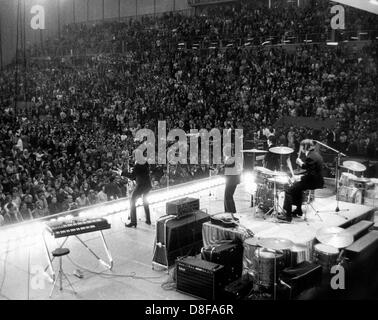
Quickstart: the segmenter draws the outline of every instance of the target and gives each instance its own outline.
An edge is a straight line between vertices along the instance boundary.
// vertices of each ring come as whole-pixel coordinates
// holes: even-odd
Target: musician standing
[[[235,192],[237,185],[241,183],[240,169],[238,168],[234,158],[225,156],[225,160],[224,169],[225,180],[226,180],[224,196],[224,207],[225,213],[230,213],[234,220],[239,220],[233,215],[236,213],[236,209],[235,202],[233,196]],[[235,166],[236,172],[231,172],[236,174],[228,173],[228,169],[227,171],[226,168],[234,168]],[[230,150],[233,150],[232,146]]]
[[[303,216],[302,209],[301,210],[303,192],[307,190],[312,190],[322,188],[324,184],[324,180],[322,174],[323,160],[320,154],[315,151],[315,144],[313,140],[306,139],[301,142],[301,149],[305,153],[306,157],[304,162],[301,160],[299,155],[296,162],[302,169],[306,170],[305,174],[301,178],[301,180],[294,183],[285,193],[285,199],[283,207],[284,211],[283,215],[278,217],[281,221],[291,222],[293,216]],[[292,213],[292,205],[296,206],[296,210]]]
[[[146,198],[149,192],[152,188],[150,175],[150,171],[148,161],[144,164],[139,164],[136,160],[132,173],[130,173],[126,170],[122,172],[122,175],[127,177],[136,181],[136,185],[134,190],[130,199],[130,211],[131,223],[124,225],[129,228],[133,227],[137,228],[136,203],[137,199],[142,197],[145,212],[146,220],[146,224],[151,225],[149,204]]]

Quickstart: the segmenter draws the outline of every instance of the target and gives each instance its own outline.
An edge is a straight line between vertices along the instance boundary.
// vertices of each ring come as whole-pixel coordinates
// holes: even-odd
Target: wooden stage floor
[[[63,257],[63,266],[78,294],[74,295],[68,291],[55,291],[52,299],[70,299],[133,300],[137,299],[146,300],[168,300],[195,299],[192,297],[176,292],[172,285],[172,279],[173,269],[167,272],[152,269],[152,258],[155,233],[156,219],[165,214],[165,203],[159,203],[151,206],[152,223],[151,227],[144,223],[144,213],[142,208],[138,208],[138,229],[127,229],[123,226],[126,221],[127,212],[115,214],[107,217],[113,228],[103,232],[114,260],[114,266],[112,271],[106,270],[76,239],[71,238],[65,246],[71,250],[69,257]],[[31,236],[20,240],[15,239],[0,243],[0,299],[29,299],[33,300],[48,299],[52,285],[42,271],[47,264],[41,236]],[[329,210],[329,212],[320,213],[321,219],[312,213],[308,214],[308,223],[300,219],[296,219],[290,224],[279,224],[256,217],[254,211],[250,206],[250,195],[246,192],[245,187],[242,183],[237,189],[235,195],[236,204],[241,224],[250,229],[259,237],[280,237],[289,239],[296,243],[304,243],[314,238],[316,230],[324,226],[339,226],[353,223],[366,217],[375,210],[370,207],[340,202],[340,209],[350,209],[339,214],[331,213],[336,207],[335,196],[330,196],[316,199],[314,206],[320,210]],[[209,214],[221,213],[223,209],[223,196],[224,186],[218,186],[211,190],[206,190],[190,195],[200,198],[201,208],[207,209]],[[105,258],[105,253],[102,248],[99,233],[82,235],[83,240],[101,256]],[[57,247],[59,243],[50,236],[48,242],[51,248]],[[81,279],[73,275],[75,269],[80,269],[84,275]],[[56,260],[53,267],[57,268]]]

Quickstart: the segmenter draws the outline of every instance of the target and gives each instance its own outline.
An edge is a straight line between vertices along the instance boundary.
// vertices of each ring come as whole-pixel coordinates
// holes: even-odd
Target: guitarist
[[[236,212],[235,202],[233,197],[237,186],[241,181],[240,170],[236,170],[238,174],[228,174],[226,168],[233,168],[237,165],[233,157],[226,156],[224,161],[223,170],[225,176],[226,182],[224,196],[224,209],[225,213],[230,213],[232,217],[235,221],[239,221],[234,215]]]

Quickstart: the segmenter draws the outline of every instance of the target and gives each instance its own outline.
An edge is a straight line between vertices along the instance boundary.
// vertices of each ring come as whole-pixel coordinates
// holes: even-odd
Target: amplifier
[[[176,287],[178,291],[192,295],[196,297],[211,300],[215,300],[221,297],[223,282],[224,271],[222,265],[217,264],[192,257],[183,257],[176,260]]]
[[[283,270],[280,277],[283,282],[290,286],[291,290],[291,294],[290,294],[292,298],[298,295],[303,291],[311,288],[315,286],[320,284],[322,280],[322,266],[315,263],[311,263],[307,261],[303,261],[295,267],[291,268],[287,268]]]
[[[182,256],[199,254],[203,245],[202,236],[202,225],[210,220],[210,216],[206,213],[202,211],[195,211],[193,215],[182,217],[184,218],[179,219],[175,216],[163,216],[157,221],[155,247],[153,258],[153,262],[161,265],[168,266],[173,265],[177,257]]]
[[[250,280],[248,275],[240,278],[232,282],[225,287],[224,290],[223,298],[229,300],[241,300],[244,298],[252,291],[253,287],[253,282]]]
[[[198,211],[200,208],[200,204],[199,199],[186,197],[187,198],[184,198],[169,202],[166,203],[166,214],[169,215],[175,215],[179,218],[183,217],[183,216],[192,214],[194,211]]]
[[[230,243],[226,243],[216,244],[211,246],[207,248],[202,248],[201,253],[202,259],[215,263],[220,264],[224,266],[225,280],[225,285],[241,277],[243,266],[243,246],[240,244]]]

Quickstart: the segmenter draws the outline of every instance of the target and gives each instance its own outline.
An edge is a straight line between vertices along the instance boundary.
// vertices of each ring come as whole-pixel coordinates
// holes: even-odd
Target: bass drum
[[[274,189],[270,188],[270,186],[260,184],[257,189],[256,196],[256,206],[264,213],[266,213],[271,210],[274,206]],[[281,190],[277,190],[278,210],[282,212],[281,208],[283,208],[284,201],[285,197],[285,192]]]
[[[265,213],[266,213],[273,207],[274,203],[273,190],[271,189],[266,185],[260,184],[257,189],[256,196],[256,204],[259,209]]]
[[[339,196],[338,200],[357,204],[363,204],[364,200],[363,193],[363,191],[354,187],[349,187],[342,186],[339,190]]]

